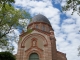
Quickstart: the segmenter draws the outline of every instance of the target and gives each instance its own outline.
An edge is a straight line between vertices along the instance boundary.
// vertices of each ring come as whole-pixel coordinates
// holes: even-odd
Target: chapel
[[[29,28],[30,32],[26,31],[28,32],[23,32],[19,37],[18,48],[16,56],[16,60],[67,60],[66,55],[67,54],[57,51],[56,46],[56,41],[53,28],[52,27],[49,21],[44,15],[40,14],[39,14],[35,16],[34,16],[31,21],[27,27],[28,30]]]

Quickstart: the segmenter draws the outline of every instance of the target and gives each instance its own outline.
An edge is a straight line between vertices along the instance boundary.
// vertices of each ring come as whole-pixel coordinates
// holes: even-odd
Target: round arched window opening
[[[30,53],[29,60],[39,60],[39,57],[37,53],[32,53],[31,55]]]
[[[38,25],[36,25],[37,30],[38,29]]]
[[[45,31],[45,25],[43,25],[42,28],[43,31]]]

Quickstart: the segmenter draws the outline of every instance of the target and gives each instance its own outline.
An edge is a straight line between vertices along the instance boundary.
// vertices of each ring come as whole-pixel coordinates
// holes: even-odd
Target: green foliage
[[[69,11],[70,9],[74,10],[72,12],[72,14],[76,11],[77,11],[79,16],[80,14],[80,0],[66,0],[66,2],[65,6],[62,7],[62,10],[65,11]]]
[[[0,0],[0,4],[2,4],[2,7],[5,7],[6,2],[10,7],[11,5],[11,3],[15,3],[15,1],[13,0]]]
[[[27,29],[27,33],[30,33],[34,30],[31,29]]]
[[[11,53],[9,52],[0,52],[0,60],[16,60],[15,56]]]
[[[29,18],[30,15],[24,11],[22,9],[21,11],[16,9],[13,8],[15,7],[10,7],[9,5],[5,5],[5,8],[2,8],[0,11],[0,38],[1,38],[7,34],[8,33],[9,33],[13,26],[14,27],[15,27],[19,25],[19,19]],[[1,6],[1,5],[0,4],[0,6]]]
[[[20,26],[22,25],[20,24],[19,23],[20,18],[21,20],[25,19],[29,19],[30,18],[30,14],[23,10],[16,9],[12,6],[11,6],[7,3],[5,3],[5,7],[4,7],[2,2],[1,2],[2,1],[4,2],[5,1],[12,1],[14,0],[0,0],[0,1],[1,5],[0,3],[0,49],[3,49],[3,51],[6,47],[6,51],[8,49],[9,50],[13,50],[14,48],[9,45],[9,41],[7,37],[7,34],[13,32],[12,29],[16,29],[19,25]]]

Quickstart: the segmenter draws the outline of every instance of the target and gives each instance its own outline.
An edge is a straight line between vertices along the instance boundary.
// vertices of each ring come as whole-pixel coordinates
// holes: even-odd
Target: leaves
[[[2,8],[2,10],[0,11],[0,19],[1,21],[0,21],[0,37],[2,37],[3,35],[5,35],[10,32],[9,32],[12,29],[13,26],[14,28],[19,25],[19,19],[29,18],[30,16],[29,13],[26,13],[24,10],[21,10],[21,11],[20,10],[14,9],[14,7],[11,7],[8,5],[7,4],[5,5],[6,8]],[[1,36],[2,35],[2,36]]]
[[[27,29],[27,33],[30,33],[34,30],[31,29]]]
[[[11,53],[6,51],[7,52],[0,52],[0,60],[16,60],[15,56]]]
[[[72,12],[72,16],[75,11],[77,11],[79,16],[80,14],[80,5],[79,7],[80,3],[80,0],[66,0],[66,2],[65,6],[62,6],[62,10],[65,11],[69,11],[70,9],[74,10]]]
[[[7,34],[10,33],[12,31],[12,29],[16,29],[18,26],[22,26],[19,22],[20,19],[24,20],[23,19],[27,19],[30,18],[30,16],[29,13],[26,12],[27,11],[16,9],[13,6],[9,6],[9,4],[5,3],[5,7],[3,7],[3,4],[0,4],[0,50],[2,48],[3,50],[6,49],[6,50],[13,50],[14,49],[12,45],[10,45],[9,40],[7,38]],[[6,2],[7,0],[5,0]],[[10,0],[11,2],[12,0]],[[2,0],[1,0],[2,1]],[[3,1],[4,1],[4,0]],[[8,1],[9,1],[9,0]],[[12,46],[12,47],[11,47]]]
[[[69,4],[73,1],[69,0],[67,2],[67,4]]]
[[[15,1],[13,0],[0,0],[0,4],[2,4],[2,7],[5,7],[6,2],[10,7],[11,5],[11,3],[15,3]]]

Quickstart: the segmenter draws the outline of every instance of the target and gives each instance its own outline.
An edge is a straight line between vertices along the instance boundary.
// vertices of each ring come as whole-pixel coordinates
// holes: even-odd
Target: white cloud
[[[79,18],[80,20],[80,16],[77,15],[77,12],[74,13],[74,15],[71,15],[72,10],[68,11],[65,13],[68,18],[62,21],[62,22],[61,26],[59,26],[61,18],[60,19],[60,14],[61,14],[59,10],[60,9],[58,9],[54,7],[53,6],[51,2],[51,0],[47,0],[46,2],[46,0],[38,1],[34,0],[36,1],[32,0],[33,1],[27,0],[14,0],[17,2],[14,4],[22,7],[25,9],[28,9],[31,15],[33,16],[35,13],[35,15],[40,13],[41,14],[45,15],[50,21],[55,32],[56,40],[57,40],[56,43],[57,41],[56,45],[57,43],[57,48],[58,50],[63,52],[66,53],[67,59],[68,60],[80,60],[80,57],[76,56],[78,55],[78,50],[77,52],[78,45],[80,45],[79,41],[80,43],[80,35],[78,31],[80,30],[80,22]],[[65,4],[65,0],[63,0],[61,4],[63,6]],[[56,0],[56,2],[58,2],[60,1]]]
[[[58,48],[58,50],[62,51],[62,52],[65,52],[67,55],[66,54],[68,60],[80,60],[80,57],[77,56],[78,55],[78,50],[77,50],[79,45],[80,45],[80,34],[79,34],[79,30],[80,30],[80,24],[77,21],[79,21],[79,18],[78,15],[75,14],[74,15],[70,15],[70,12],[65,13],[69,15],[69,18],[68,19],[66,19],[62,23],[60,28],[62,29],[60,30],[61,32],[59,33],[58,34],[62,35],[63,37],[60,36],[58,35],[57,38],[60,37],[62,40],[65,40],[65,41],[60,41],[61,43],[63,43],[63,44],[60,44],[59,42],[57,42],[58,46],[62,48]],[[59,39],[56,40],[59,41]],[[63,34],[60,34],[63,33]],[[57,34],[56,34],[57,35]],[[63,35],[64,35],[64,36]]]
[[[59,28],[58,24],[60,23],[59,21],[60,21],[60,11],[57,8],[53,7],[53,5],[51,4],[51,1],[45,1],[45,0],[42,1],[39,1],[39,2],[38,1],[34,1],[34,0],[31,1],[27,1],[28,0],[18,1],[16,0],[16,3],[14,4],[19,5],[25,8],[24,9],[29,9],[29,11],[32,15],[35,14],[36,15],[36,14],[39,14],[39,13],[45,15],[46,17],[50,19],[51,24],[55,24],[52,26],[55,27],[54,29]],[[23,2],[21,3],[21,2]],[[52,23],[52,22],[54,22]],[[20,2],[20,3],[19,2]],[[28,3],[29,2],[29,3]],[[56,27],[57,26],[57,27]]]

